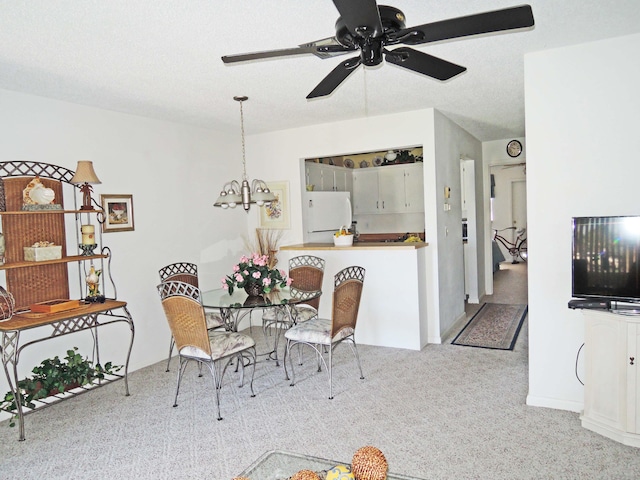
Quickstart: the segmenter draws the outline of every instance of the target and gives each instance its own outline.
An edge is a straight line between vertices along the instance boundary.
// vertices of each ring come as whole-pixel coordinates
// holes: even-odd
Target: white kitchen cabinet
[[[345,167],[336,166],[310,162],[305,162],[305,167],[306,181],[307,185],[314,185],[314,191],[350,191],[352,183],[352,170]]]
[[[623,315],[604,311],[585,310],[585,370],[584,411],[581,418],[583,427],[630,446],[640,447],[640,376],[638,368],[638,352],[640,344],[640,316]]]
[[[357,169],[353,175],[353,196],[354,214],[379,214],[412,213],[424,212],[423,163],[389,166],[370,169]]]
[[[378,213],[378,174],[377,169],[359,169],[353,171],[353,190],[352,201],[354,214],[373,214]]]
[[[322,165],[317,163],[305,162],[305,176],[307,185],[313,185],[315,191],[322,191]]]
[[[410,168],[404,167],[405,197],[405,212],[414,213],[424,212],[424,189],[423,166],[422,162],[411,165]]]

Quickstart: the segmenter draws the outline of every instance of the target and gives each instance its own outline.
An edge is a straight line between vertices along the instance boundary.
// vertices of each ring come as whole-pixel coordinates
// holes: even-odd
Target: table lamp
[[[92,188],[90,184],[100,184],[101,182],[94,171],[92,161],[82,161],[78,161],[76,172],[70,182],[76,185],[80,185],[80,190],[83,194],[83,205],[81,206],[81,210],[93,210],[91,195]]]

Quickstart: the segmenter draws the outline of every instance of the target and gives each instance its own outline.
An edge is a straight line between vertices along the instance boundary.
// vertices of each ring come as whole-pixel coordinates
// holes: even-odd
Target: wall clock
[[[515,157],[519,156],[522,152],[522,144],[517,140],[511,140],[507,145],[506,150],[509,156],[511,157]]]

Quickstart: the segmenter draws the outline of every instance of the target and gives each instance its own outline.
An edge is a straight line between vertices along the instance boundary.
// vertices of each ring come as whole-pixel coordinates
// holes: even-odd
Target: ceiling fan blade
[[[331,94],[361,63],[360,57],[354,57],[343,62],[336,67],[318,84],[312,92],[308,94],[306,98],[309,99],[325,96]]]
[[[437,79],[443,81],[447,80],[465,71],[465,67],[458,65],[407,47],[402,47],[389,51],[385,51],[385,60],[390,63],[403,67],[421,74],[429,76]]]
[[[345,54],[350,52],[356,50],[356,47],[347,47],[340,44],[335,36],[298,45],[303,48],[310,47],[321,47],[316,49],[316,51],[312,53],[322,59],[331,58],[335,56]]]
[[[257,52],[241,54],[237,54],[222,56],[222,60],[225,64],[246,61],[306,54],[313,54],[321,58],[328,58],[338,54],[347,53],[353,50],[353,48],[346,47],[339,44],[315,44],[318,42],[312,42],[309,44],[305,44],[298,47],[291,48]]]
[[[534,25],[534,20],[531,6],[527,5],[520,6],[450,19],[417,26],[398,31],[390,37],[391,42],[401,42],[406,44],[413,45],[480,34],[530,27]]]
[[[333,0],[342,20],[352,34],[362,37],[377,37],[383,33],[383,29],[376,0]]]

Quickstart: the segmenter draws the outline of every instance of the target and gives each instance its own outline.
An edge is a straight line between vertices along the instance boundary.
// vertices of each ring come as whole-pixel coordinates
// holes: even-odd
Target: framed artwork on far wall
[[[278,181],[276,182],[266,182],[269,189],[276,196],[276,200],[268,206],[259,207],[260,217],[259,223],[261,228],[276,229],[290,229],[289,181]]]
[[[134,231],[134,217],[132,195],[122,194],[105,194],[100,196],[102,207],[105,213],[105,220],[102,224],[102,231],[105,233],[111,232]]]

